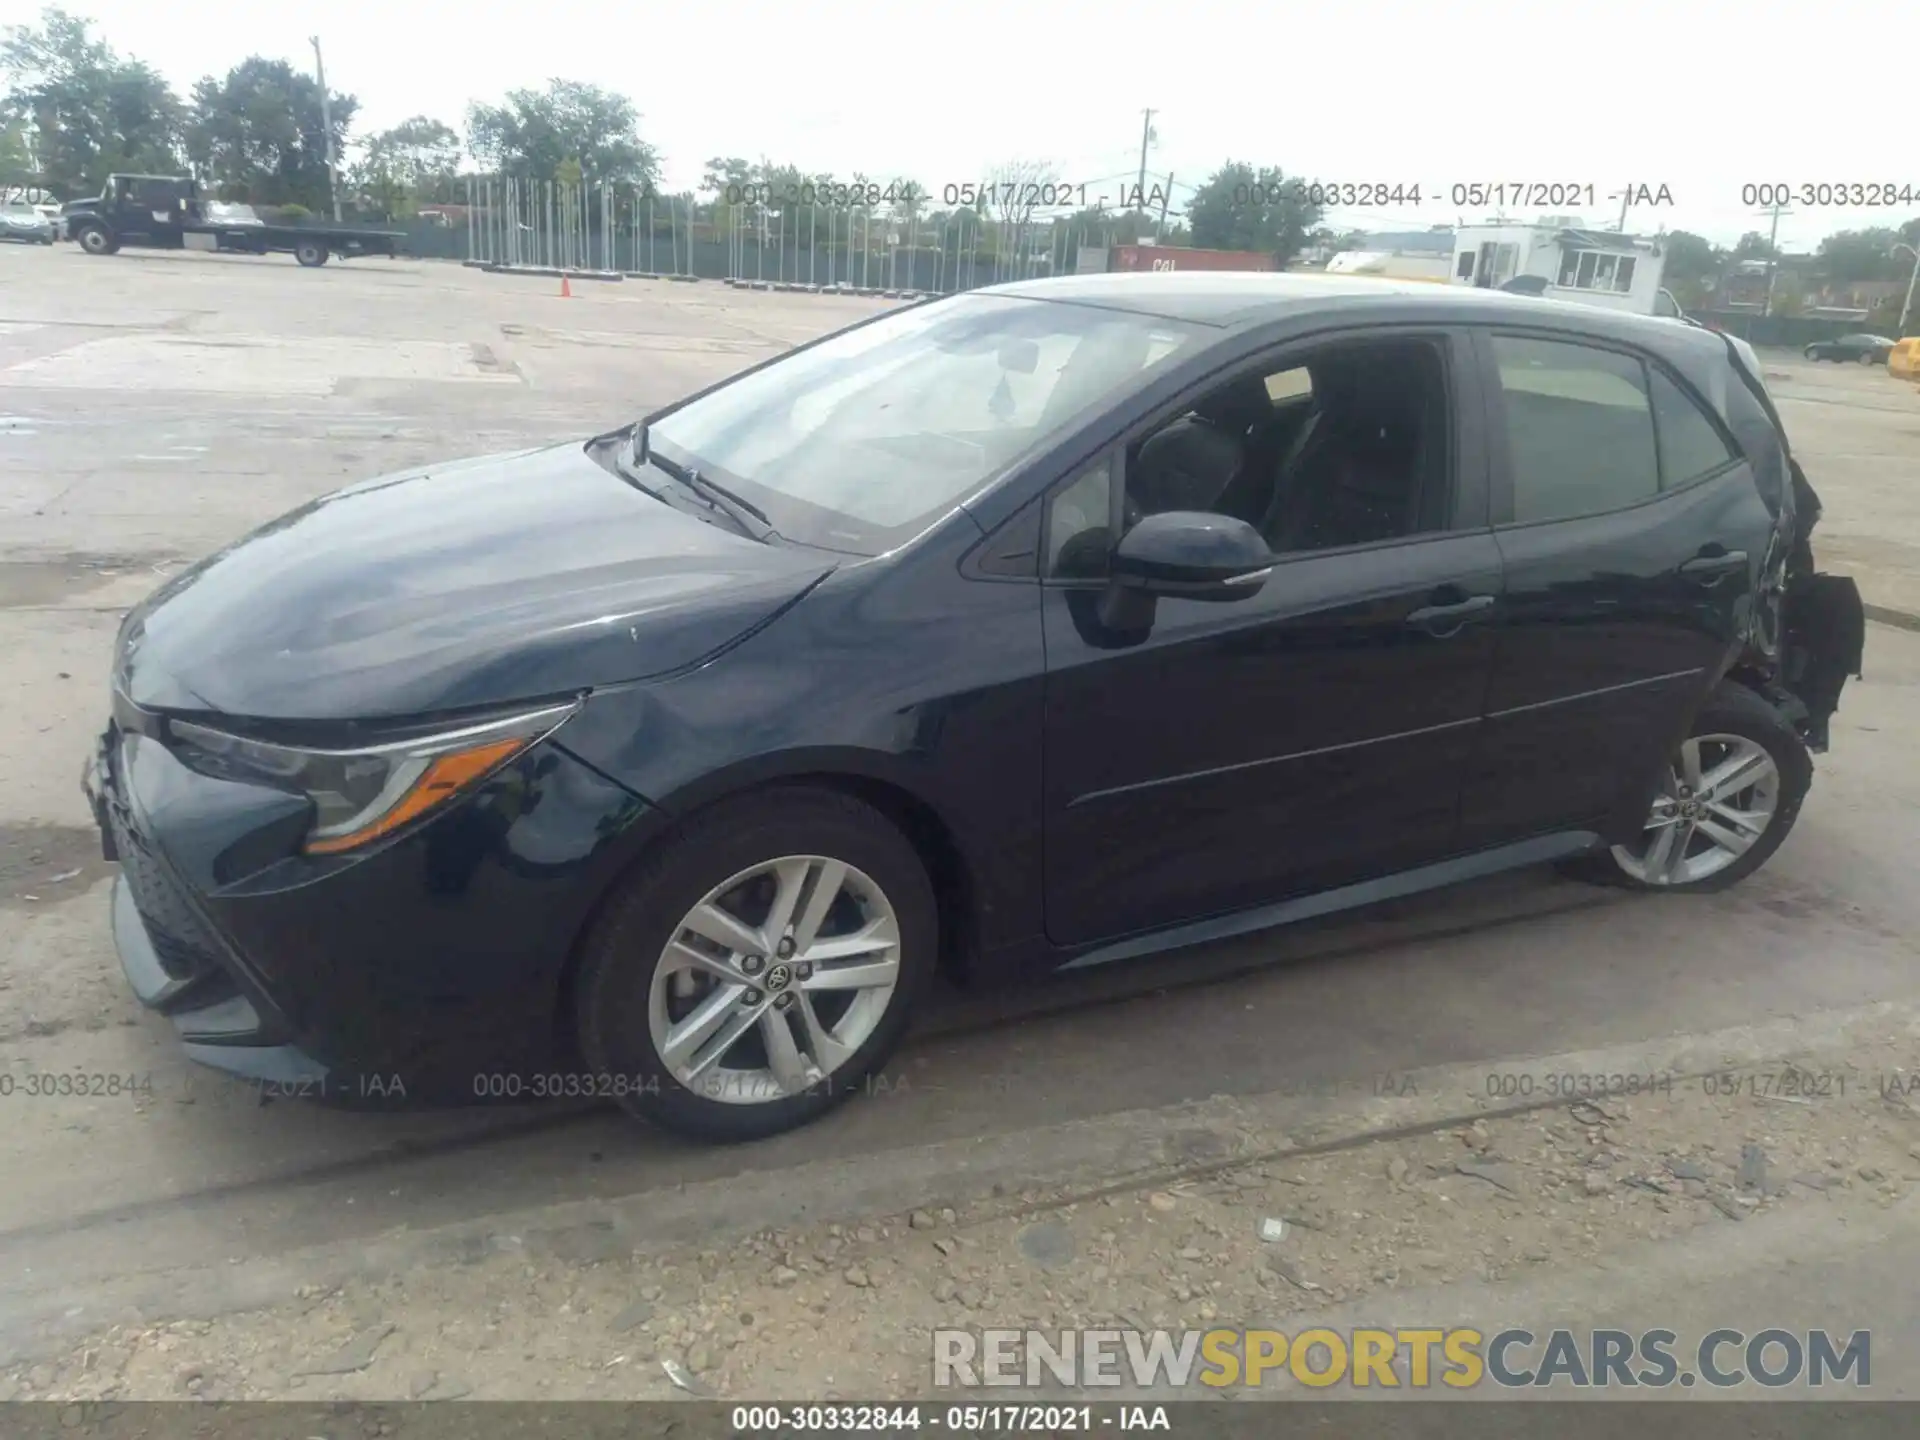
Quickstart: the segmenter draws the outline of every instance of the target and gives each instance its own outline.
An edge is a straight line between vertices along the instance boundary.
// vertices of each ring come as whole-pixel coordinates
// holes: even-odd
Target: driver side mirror
[[[1121,631],[1150,627],[1158,598],[1167,597],[1221,603],[1243,599],[1260,591],[1276,560],[1260,532],[1242,519],[1206,512],[1167,511],[1143,517],[1115,546],[1109,561],[1109,584],[1101,604],[1101,622]]]

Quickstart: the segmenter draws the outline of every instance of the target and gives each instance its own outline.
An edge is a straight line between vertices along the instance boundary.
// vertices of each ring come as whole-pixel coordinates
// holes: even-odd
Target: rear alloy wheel
[[[1873,352],[1863,352],[1857,357],[1860,364],[1872,366],[1881,363],[1878,357]]]
[[[1821,353],[1817,346],[1809,345],[1804,349],[1803,353],[1805,358],[1810,361],[1817,362],[1822,358]]]
[[[298,264],[309,268],[323,266],[327,261],[329,252],[327,246],[323,243],[311,240],[303,240],[296,245],[294,253]]]
[[[1690,736],[1667,767],[1639,839],[1612,847],[1609,855],[1617,877],[1632,887],[1668,891],[1713,891],[1736,883],[1764,863],[1785,839],[1795,820],[1811,779],[1811,760],[1799,736],[1774,708],[1745,687],[1727,683],[1704,708]]]
[[[804,1124],[854,1092],[893,1052],[933,962],[939,927],[932,889],[915,850],[883,815],[852,797],[821,790],[787,789],[728,803],[696,818],[657,851],[616,898],[589,945],[578,991],[579,1034],[595,1087],[638,1117],[708,1140],[750,1140]]]

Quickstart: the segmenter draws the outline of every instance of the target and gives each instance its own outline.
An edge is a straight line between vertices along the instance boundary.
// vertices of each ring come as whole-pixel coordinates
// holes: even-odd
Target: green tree
[[[188,154],[201,176],[214,183],[226,199],[272,205],[299,203],[316,212],[330,207],[326,131],[318,83],[283,60],[252,56],[231,69],[224,78],[205,77],[194,87],[186,140]],[[336,154],[344,152],[358,101],[337,91],[329,96]]]
[[[1756,231],[1749,231],[1742,235],[1731,252],[1731,258],[1736,261],[1778,259],[1778,250],[1768,242],[1765,236]]]
[[[407,215],[422,203],[446,203],[455,200],[462,145],[459,135],[445,124],[426,116],[415,116],[366,140],[362,155],[351,176],[355,187],[375,209],[389,216]]]
[[[656,149],[638,137],[638,112],[629,98],[586,83],[554,79],[545,90],[520,89],[509,92],[501,105],[474,104],[469,108],[467,132],[469,152],[494,172],[525,180],[555,180],[564,161],[576,160],[585,183],[614,182],[652,187],[658,181],[659,165]]]
[[[1674,231],[1665,236],[1663,282],[1684,307],[1695,307],[1705,303],[1717,285],[1728,257],[1726,252],[1700,236],[1684,231]]]
[[[1243,162],[1228,162],[1196,189],[1187,207],[1187,220],[1195,246],[1271,253],[1277,266],[1284,267],[1305,245],[1308,236],[1321,221],[1322,207],[1312,203],[1303,183],[1289,180],[1278,166],[1255,167]]]
[[[1826,237],[1821,243],[1818,251],[1824,278],[1831,282],[1848,283],[1906,279],[1912,257],[1895,258],[1891,252],[1901,239],[1899,232],[1891,227],[1877,227],[1855,231],[1840,231]]]
[[[173,173],[180,168],[178,148],[182,119],[182,105],[164,79],[146,64],[122,57],[92,35],[87,21],[58,8],[48,8],[37,26],[13,24],[0,33],[0,72],[8,85],[0,106],[5,118],[19,126],[20,143],[33,153],[40,183],[66,197],[98,191],[112,171]]]
[[[18,119],[0,119],[0,185],[27,185],[39,183],[38,168],[34,162],[25,121]]]

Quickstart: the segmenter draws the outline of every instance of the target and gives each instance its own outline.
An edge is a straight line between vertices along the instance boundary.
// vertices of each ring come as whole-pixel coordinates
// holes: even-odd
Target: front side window
[[[1445,350],[1438,339],[1396,338],[1332,340],[1292,359],[1283,369],[1256,368],[1234,376],[1196,398],[1189,408],[1131,444],[1126,462],[1123,523],[1165,512],[1200,512],[1240,519],[1257,529],[1277,556],[1389,543],[1446,527],[1451,496],[1451,439]]]
[[[697,469],[761,507],[782,538],[852,554],[879,554],[912,537],[975,489],[1204,343],[1206,330],[1171,320],[1079,305],[999,296],[965,295],[903,310],[841,334],[695,400],[649,427],[649,444],[663,457]]]
[[[1089,579],[1105,575],[1113,539],[1112,460],[1110,456],[1088,466],[1054,495],[1048,510],[1046,575],[1061,579]]]
[[[1575,343],[1496,335],[1492,341],[1498,372],[1512,477],[1512,522],[1524,523],[1600,514],[1651,499],[1660,491],[1660,469],[1646,369],[1639,360],[1617,352]]]

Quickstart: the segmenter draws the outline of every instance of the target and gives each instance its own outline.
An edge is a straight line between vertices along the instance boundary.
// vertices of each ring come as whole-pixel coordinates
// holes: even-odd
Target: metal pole
[[[1767,274],[1767,289],[1762,318],[1770,318],[1777,267],[1777,234],[1780,217],[1784,213],[1793,213],[1776,203],[1771,209],[1772,218],[1769,235],[1769,250]]]
[[[325,133],[325,154],[334,223],[339,224],[342,218],[335,149],[334,131],[332,127],[330,101],[326,83],[320,40],[316,35],[309,39],[316,58],[316,75],[321,99],[323,126]]]
[[[1144,186],[1148,148],[1152,137],[1151,119],[1155,111],[1146,108],[1143,112],[1143,127],[1140,152],[1138,180],[1133,204],[1130,208],[1143,212],[1145,205],[1145,193]]]
[[[1915,261],[1906,292],[1895,339],[1905,338],[1907,325],[1913,305],[1916,283],[1920,281],[1920,247],[1911,246],[1902,242],[1894,247],[1894,254],[1902,247],[1914,251]]]

